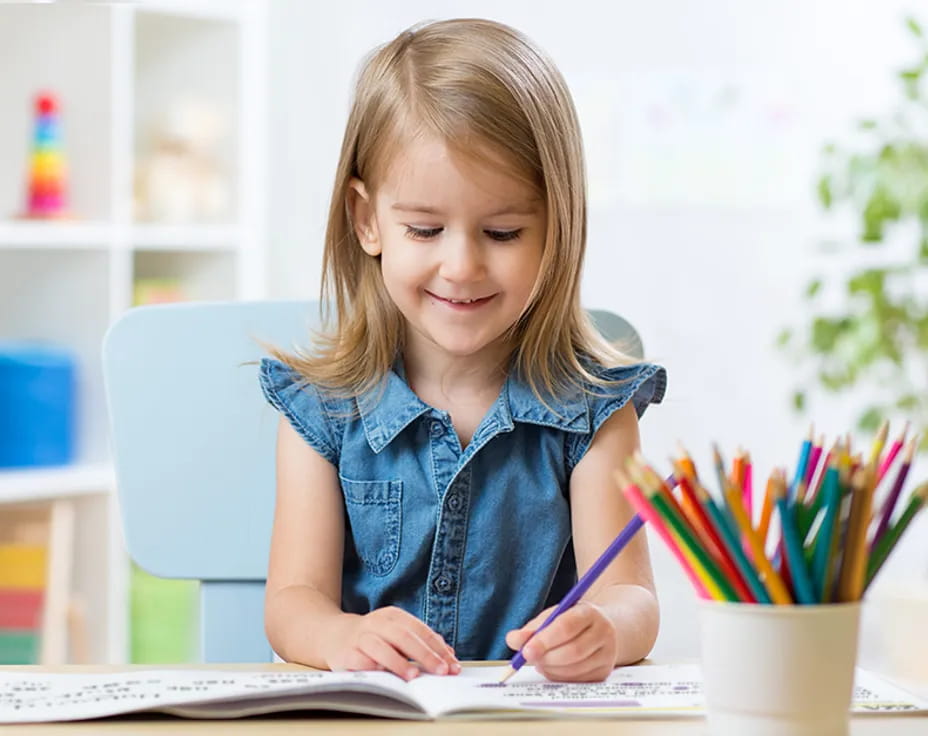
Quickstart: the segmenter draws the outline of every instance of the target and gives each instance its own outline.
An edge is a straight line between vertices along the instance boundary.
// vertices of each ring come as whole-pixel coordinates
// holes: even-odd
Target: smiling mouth
[[[452,305],[459,306],[469,306],[476,305],[487,302],[495,296],[495,294],[490,296],[464,299],[455,299],[442,297],[431,292],[426,292],[432,297],[439,301]]]

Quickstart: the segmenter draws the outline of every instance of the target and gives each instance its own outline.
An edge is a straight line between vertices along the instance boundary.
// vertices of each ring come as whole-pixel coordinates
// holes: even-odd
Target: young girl
[[[409,29],[371,55],[360,73],[338,165],[325,242],[323,300],[335,305],[336,328],[320,335],[311,351],[262,361],[261,380],[266,397],[280,412],[277,495],[266,597],[266,632],[275,651],[287,660],[332,669],[385,669],[409,680],[422,670],[445,675],[460,672],[459,659],[501,659],[512,655],[633,515],[610,474],[638,445],[637,416],[665,393],[664,369],[628,360],[600,337],[580,306],[580,276],[586,235],[584,171],[578,122],[566,85],[551,61],[517,31],[485,20],[452,20]],[[555,680],[601,680],[617,665],[637,661],[651,651],[659,620],[645,535],[639,534],[581,601],[531,641],[524,652],[528,662]]]

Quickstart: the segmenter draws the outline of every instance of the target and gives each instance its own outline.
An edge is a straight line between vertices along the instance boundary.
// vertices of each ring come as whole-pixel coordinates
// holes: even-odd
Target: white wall
[[[819,151],[824,140],[845,138],[857,116],[882,113],[896,97],[894,71],[915,58],[901,19],[910,4],[892,0],[756,0],[748,4],[722,0],[601,3],[597,0],[511,2],[404,0],[323,5],[296,0],[272,0],[272,183],[270,291],[274,297],[317,297],[324,221],[354,73],[363,54],[418,20],[459,16],[489,17],[518,26],[552,55],[572,87],[584,130],[591,191],[589,252],[583,286],[585,304],[623,313],[640,329],[650,357],[669,368],[669,390],[663,405],[651,408],[642,426],[645,453],[661,465],[680,438],[706,468],[710,441],[718,441],[730,456],[740,444],[752,451],[761,478],[773,464],[793,463],[807,423],[793,416],[787,404],[795,373],[771,344],[781,327],[802,317],[801,288],[810,274],[827,265],[813,250],[825,235],[843,228],[820,217],[812,192]],[[652,541],[665,621],[657,656],[695,656],[692,592],[658,541]],[[928,519],[921,520],[886,571],[885,578],[926,577]],[[832,437],[850,427],[848,402],[819,402],[815,426]],[[863,645],[865,662],[878,657],[875,612]]]

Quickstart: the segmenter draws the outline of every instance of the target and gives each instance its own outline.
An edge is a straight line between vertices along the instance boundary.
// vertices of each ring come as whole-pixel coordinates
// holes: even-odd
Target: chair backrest
[[[109,330],[104,341],[103,363],[120,509],[128,553],[137,564],[156,576],[200,580],[201,659],[207,662],[269,662],[274,657],[263,630],[263,595],[274,501],[276,414],[265,402],[258,386],[256,363],[265,352],[264,343],[288,349],[305,343],[310,329],[318,325],[319,311],[316,302],[271,302],[189,303],[140,307],[125,313]],[[599,329],[609,338],[640,350],[638,335],[626,321],[609,312],[595,310],[590,313]]]

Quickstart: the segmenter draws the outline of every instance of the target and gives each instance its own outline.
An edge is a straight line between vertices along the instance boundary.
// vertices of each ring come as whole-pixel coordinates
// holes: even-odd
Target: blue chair
[[[142,307],[130,310],[112,325],[104,340],[103,363],[119,501],[129,556],[141,567],[155,576],[200,580],[201,656],[204,662],[266,662],[274,659],[263,628],[263,599],[275,489],[275,447],[278,415],[265,401],[258,386],[256,361],[265,353],[262,342],[287,349],[305,343],[310,329],[318,325],[317,302],[272,302],[192,303]],[[611,339],[623,341],[628,353],[641,355],[641,343],[634,329],[623,319],[603,310],[590,312],[598,328]]]

